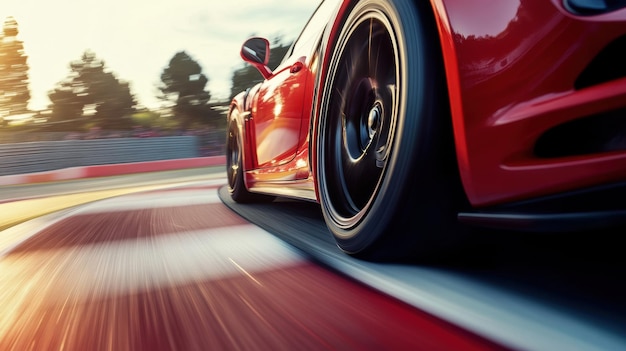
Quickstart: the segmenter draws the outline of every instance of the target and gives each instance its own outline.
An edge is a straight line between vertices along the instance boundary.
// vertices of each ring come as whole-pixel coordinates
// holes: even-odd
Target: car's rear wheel
[[[324,219],[341,249],[350,254],[373,260],[432,258],[449,251],[457,243],[456,208],[460,193],[442,70],[442,65],[433,18],[427,7],[416,7],[412,1],[366,0],[355,4],[347,16],[335,44],[322,97],[317,146],[317,182]]]
[[[235,119],[232,119],[229,125],[226,146],[226,162],[228,185],[228,189],[232,199],[239,203],[262,202],[271,201],[275,198],[273,197],[260,194],[252,193],[247,189],[244,181],[243,166],[243,142],[242,133]]]

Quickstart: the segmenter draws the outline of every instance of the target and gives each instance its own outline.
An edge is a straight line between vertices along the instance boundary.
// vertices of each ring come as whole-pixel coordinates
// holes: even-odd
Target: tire
[[[348,254],[373,261],[426,260],[441,258],[459,244],[462,233],[457,224],[456,213],[463,199],[456,163],[442,62],[432,11],[425,2],[400,0],[364,0],[355,4],[347,15],[334,47],[322,96],[318,129],[316,178],[323,216],[339,247]]]
[[[241,130],[238,126],[236,119],[229,119],[230,121],[228,130],[226,146],[226,163],[228,183],[228,189],[232,199],[236,202],[241,203],[264,202],[272,201],[274,197],[249,192],[244,182],[243,153],[243,139]],[[236,113],[234,109],[232,113]]]

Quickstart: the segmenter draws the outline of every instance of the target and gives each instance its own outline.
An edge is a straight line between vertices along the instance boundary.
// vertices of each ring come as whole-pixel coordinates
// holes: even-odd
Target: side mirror
[[[241,56],[245,62],[249,63],[258,69],[265,79],[271,77],[272,72],[267,65],[270,57],[270,45],[268,40],[264,38],[254,37],[245,41],[241,49]]]

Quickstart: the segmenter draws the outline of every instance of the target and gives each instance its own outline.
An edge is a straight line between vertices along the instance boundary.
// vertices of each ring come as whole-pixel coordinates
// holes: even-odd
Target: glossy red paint
[[[303,96],[306,91],[306,83],[311,78],[307,68],[301,69],[295,73],[291,73],[291,68],[295,65],[302,67],[302,63],[307,58],[291,58],[280,67],[260,88],[256,100],[253,118],[250,123],[255,137],[255,147],[257,163],[255,168],[263,168],[277,166],[286,163],[294,158],[299,143],[300,131],[300,126],[302,122],[303,104]],[[282,141],[278,144],[276,140]]]
[[[555,194],[576,189],[626,180],[626,152],[619,151],[567,157],[539,158],[533,154],[534,143],[547,130],[568,121],[626,107],[626,77],[581,89],[574,88],[575,80],[598,53],[612,41],[626,35],[626,8],[603,15],[579,17],[564,10],[561,1],[505,0],[477,0],[470,5],[464,0],[430,0],[438,28],[445,69],[459,169],[467,198],[474,207],[482,207]],[[307,76],[301,104],[303,108],[300,120],[274,125],[270,128],[285,127],[292,136],[277,143],[282,153],[268,154],[256,163],[246,163],[246,181],[249,187],[270,186],[283,189],[279,193],[288,195],[290,186],[308,192],[305,198],[317,200],[317,192],[313,178],[317,160],[314,151],[317,138],[316,121],[320,99],[316,89],[324,84],[329,57],[344,15],[351,5],[351,1],[335,1],[337,6],[322,37],[320,47],[311,44],[302,62]],[[264,152],[262,141],[249,139],[250,144],[258,146],[248,151],[247,159],[254,159]],[[254,137],[278,132],[265,130],[266,126],[254,121]],[[252,115],[260,108],[271,110],[276,108],[276,102],[262,107],[263,100],[255,97]],[[283,87],[273,86],[271,77],[265,84],[281,97]],[[278,69],[289,69],[291,63]]]
[[[474,3],[471,9],[464,0],[434,1],[444,53],[459,165],[465,190],[472,204],[480,206],[546,195],[601,183],[623,180],[626,173],[626,152],[551,159],[538,159],[532,152],[535,141],[545,131],[564,122],[626,106],[626,80],[622,79],[579,90],[574,90],[574,81],[598,52],[614,39],[626,34],[626,11],[622,10],[605,15],[589,17],[576,17],[566,12],[559,1],[506,0],[500,1],[485,0]]]
[[[250,109],[252,117],[245,127],[247,144],[257,146],[248,148],[245,157],[247,161],[245,182],[249,188],[269,186],[276,191],[292,188],[301,196],[316,201],[311,169],[309,146],[314,93],[319,76],[320,54],[316,47],[318,38],[327,22],[319,19],[325,19],[327,15],[318,16],[318,23],[310,20],[313,24],[298,37],[290,51],[290,56],[283,61],[266,81],[259,86],[258,93],[254,93]],[[233,105],[240,109],[243,103],[241,94],[233,100]],[[329,11],[334,9],[329,6]]]

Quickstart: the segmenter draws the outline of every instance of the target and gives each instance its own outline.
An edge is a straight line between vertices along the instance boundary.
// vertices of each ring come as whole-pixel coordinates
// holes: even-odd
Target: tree
[[[179,121],[181,129],[187,129],[197,126],[215,125],[216,119],[221,118],[221,114],[214,110],[209,103],[211,96],[210,92],[205,87],[209,79],[202,71],[201,65],[185,52],[182,51],[175,54],[170,61],[168,66],[165,67],[161,75],[161,84],[158,88],[162,94],[159,98],[174,103],[172,111],[175,118]]]
[[[86,100],[84,95],[79,95],[79,93],[74,90],[71,80],[60,82],[56,88],[48,93],[48,96],[52,103],[51,114],[47,122],[54,123],[54,127],[48,129],[63,130],[79,130],[83,129],[84,120],[80,120],[83,114],[83,110]]]
[[[135,110],[136,101],[130,90],[129,83],[117,79],[113,73],[107,70],[104,61],[96,58],[94,52],[86,51],[81,59],[70,63],[70,73],[66,79],[58,83],[54,90],[50,91],[48,95],[52,103],[52,114],[50,122],[67,122],[64,127],[56,129],[74,130],[83,128],[86,123],[105,129],[128,129],[132,127],[132,121],[130,117]]]
[[[256,68],[246,63],[245,62],[243,67],[234,71],[233,74],[232,79],[230,99],[231,99],[240,92],[250,88],[265,79]],[[273,70],[280,64],[283,58],[291,46],[291,44],[282,44],[282,39],[279,37],[274,40],[273,46],[270,49],[270,59],[268,63],[268,67]]]
[[[0,122],[3,116],[28,113],[28,103],[30,99],[30,92],[28,86],[29,77],[28,76],[29,67],[27,63],[27,57],[24,52],[23,46],[23,42],[16,38],[19,32],[17,21],[12,17],[8,17],[4,23],[0,40]]]

